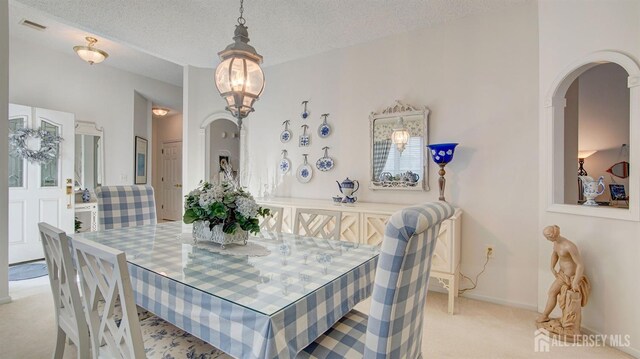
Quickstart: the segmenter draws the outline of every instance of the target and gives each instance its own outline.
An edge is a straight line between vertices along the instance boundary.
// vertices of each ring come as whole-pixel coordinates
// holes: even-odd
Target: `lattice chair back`
[[[265,206],[261,206],[270,210],[270,216],[264,217],[260,225],[261,230],[264,230],[274,232],[282,232],[283,215],[284,207]]]
[[[455,208],[445,202],[433,202],[400,210],[391,217],[386,227],[376,272],[365,341],[365,358],[421,358],[424,312],[432,255],[436,244],[441,222],[452,216]]]
[[[129,186],[101,186],[96,189],[96,194],[98,202],[99,224],[101,230],[138,226],[157,223],[156,207],[153,187],[147,185],[141,186],[131,185]]]
[[[111,248],[95,242],[81,239],[75,239],[74,244],[81,284],[83,289],[85,309],[87,313],[94,357],[117,358],[145,358],[145,352],[143,339],[125,254],[124,252]],[[114,314],[115,304],[120,302],[123,317],[118,321]],[[104,306],[99,302],[104,301]]]
[[[88,357],[90,345],[89,336],[89,330],[83,309],[79,289],[76,282],[76,273],[68,237],[65,232],[46,223],[38,223],[39,231],[44,251],[53,296],[58,328],[56,348],[54,358],[61,358],[64,352],[66,335],[78,347],[78,357],[83,358]]]
[[[342,218],[341,212],[337,211],[333,211],[299,208],[298,208],[295,215],[293,231],[296,234],[311,237],[339,240],[340,238],[341,216]]]

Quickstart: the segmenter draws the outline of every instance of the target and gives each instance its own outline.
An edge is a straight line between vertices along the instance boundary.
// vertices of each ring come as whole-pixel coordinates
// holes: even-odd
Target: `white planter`
[[[226,244],[237,243],[241,243],[246,246],[249,234],[248,232],[238,228],[234,234],[228,234],[223,232],[223,226],[222,224],[214,226],[212,230],[209,227],[209,221],[197,221],[193,223],[193,234],[194,240],[198,241],[218,243],[224,248]]]

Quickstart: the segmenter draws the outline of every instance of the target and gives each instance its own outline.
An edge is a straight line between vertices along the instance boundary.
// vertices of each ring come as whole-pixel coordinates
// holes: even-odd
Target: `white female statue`
[[[551,258],[551,271],[556,279],[551,286],[548,293],[548,300],[544,311],[536,320],[538,328],[543,328],[562,339],[566,341],[575,341],[580,334],[581,316],[581,308],[587,304],[590,291],[590,284],[584,273],[584,265],[577,246],[572,242],[560,235],[560,228],[556,225],[544,227],[543,234],[547,240],[553,242],[553,252]],[[557,303],[562,311],[562,318],[550,319],[549,316]],[[556,272],[556,264],[559,264],[559,270]]]

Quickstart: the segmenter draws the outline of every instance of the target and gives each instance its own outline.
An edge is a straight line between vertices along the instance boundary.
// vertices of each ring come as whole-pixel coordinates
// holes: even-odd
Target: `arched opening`
[[[543,148],[546,170],[545,192],[548,200],[548,210],[558,212],[589,215],[601,217],[638,220],[638,183],[633,171],[628,166],[639,158],[636,146],[640,143],[638,132],[640,111],[638,107],[640,93],[638,89],[639,68],[633,60],[622,54],[614,52],[599,52],[590,55],[577,63],[554,83],[552,94],[546,101],[547,110],[543,115]]]

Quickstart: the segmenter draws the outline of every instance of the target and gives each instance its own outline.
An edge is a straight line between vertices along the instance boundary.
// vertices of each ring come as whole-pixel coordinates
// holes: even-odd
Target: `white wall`
[[[253,113],[244,121],[250,178],[248,183],[255,196],[275,187],[274,195],[328,199],[337,192],[336,181],[348,177],[363,181],[358,200],[408,204],[438,200],[436,166],[430,166],[430,192],[373,192],[366,189],[369,176],[369,113],[391,105],[398,99],[417,106],[426,105],[431,109],[429,142],[460,141],[454,161],[447,167],[447,199],[464,210],[463,224],[462,271],[473,276],[483,268],[485,243],[495,246],[495,255],[477,289],[469,294],[499,302],[531,308],[536,306],[536,255],[538,229],[537,212],[537,123],[538,55],[537,4],[529,3],[496,12],[472,16],[445,24],[266,68],[266,88]],[[204,175],[201,149],[196,146],[200,122],[213,112],[223,110],[224,105],[215,88],[211,70],[187,67],[185,74],[185,136],[189,142],[185,155],[185,193]],[[293,174],[281,177],[276,174],[281,149],[287,149],[294,169],[302,163],[302,153],[310,153],[309,160],[315,164],[325,145],[331,147],[329,153],[336,161],[336,168],[327,174],[316,171],[310,183],[304,185],[297,182]],[[312,146],[304,151],[297,146],[296,139],[300,132],[300,101],[310,99]],[[320,141],[317,132],[321,113],[330,113],[329,121],[335,132],[328,138]],[[279,140],[282,120],[291,119],[295,139],[284,146]]]
[[[8,285],[8,189],[7,176],[0,176],[0,304],[10,301]],[[8,23],[8,0],[0,0],[0,113],[3,119],[8,116],[8,92],[9,52]],[[6,155],[8,147],[8,128],[7,123],[5,122],[0,127],[0,148],[2,149],[0,157],[0,168],[8,168],[8,156]]]
[[[563,234],[578,245],[586,263],[586,272],[592,283],[592,295],[583,312],[583,326],[598,332],[608,334],[631,334],[631,348],[622,349],[640,357],[640,309],[638,302],[640,291],[638,276],[640,265],[637,257],[640,252],[640,222],[616,220],[547,212],[546,205],[549,190],[543,186],[548,182],[541,177],[539,223],[536,235],[539,246],[538,270],[539,274],[538,289],[538,309],[542,310],[546,302],[546,293],[553,279],[549,269],[551,246],[541,235],[540,229],[551,224],[559,225]],[[595,51],[608,50],[621,51],[639,62],[640,58],[640,2],[632,0],[592,1],[556,1],[547,0],[539,2],[540,54],[539,66],[540,90],[540,109],[543,105],[553,81],[565,72],[570,64]],[[542,126],[545,120],[543,115],[540,120]],[[541,147],[545,143],[541,135]]]
[[[9,101],[14,103],[75,113],[77,121],[91,121],[104,128],[105,144],[105,184],[132,184],[134,180],[133,174],[134,160],[134,92],[179,111],[182,109],[182,89],[176,86],[113,68],[108,66],[108,60],[101,64],[91,66],[79,59],[72,51],[61,53],[38,47],[24,40],[10,42],[10,82]]]

